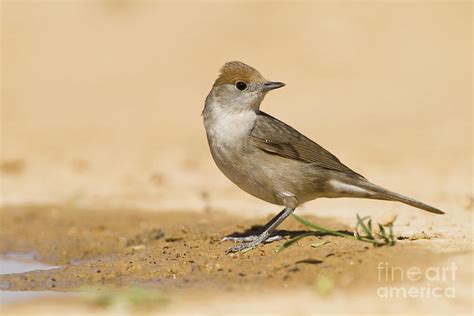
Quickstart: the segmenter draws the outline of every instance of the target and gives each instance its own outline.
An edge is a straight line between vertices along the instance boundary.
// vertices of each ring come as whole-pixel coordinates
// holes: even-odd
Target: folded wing
[[[338,158],[325,149],[302,134],[290,126],[282,122],[263,112],[259,112],[255,126],[251,133],[250,138],[251,142],[261,150],[287,158],[313,164],[322,168],[343,173],[365,179],[365,178],[340,162]]]

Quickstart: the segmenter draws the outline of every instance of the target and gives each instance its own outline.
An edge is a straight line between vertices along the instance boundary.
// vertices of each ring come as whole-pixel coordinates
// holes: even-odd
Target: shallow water
[[[4,304],[17,303],[23,300],[27,300],[37,298],[42,298],[69,297],[74,294],[68,293],[59,292],[51,291],[0,291],[0,305]]]
[[[37,270],[46,270],[60,267],[44,264],[36,261],[37,255],[34,253],[25,253],[23,254],[8,254],[0,257],[0,275],[5,274],[22,273]],[[64,296],[70,294],[51,291],[8,291],[9,285],[8,283],[0,283],[0,304],[4,304],[16,302],[20,300],[42,297],[55,297]]]
[[[42,263],[37,261],[37,255],[34,253],[17,254],[15,253],[13,254],[7,254],[0,257],[0,274],[22,273],[37,270],[44,270],[57,268],[60,266],[54,266]]]

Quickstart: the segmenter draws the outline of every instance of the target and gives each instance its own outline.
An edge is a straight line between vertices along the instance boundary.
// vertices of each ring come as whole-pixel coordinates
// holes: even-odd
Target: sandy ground
[[[326,312],[465,312],[472,311],[472,234],[473,212],[472,171],[472,2],[299,2],[146,2],[121,0],[80,2],[1,1],[1,146],[0,177],[2,210],[1,253],[37,251],[42,262],[65,265],[63,269],[16,276],[1,276],[15,289],[43,290],[55,285],[54,291],[75,291],[85,285],[125,288],[138,283],[166,293],[170,304],[156,308],[165,313],[242,313],[252,311],[287,314]],[[287,122],[337,155],[343,162],[375,183],[443,208],[448,215],[436,216],[396,203],[345,199],[312,201],[299,208],[297,213],[334,228],[352,230],[356,213],[377,218],[396,213],[395,235],[405,238],[392,248],[377,248],[328,236],[317,237],[331,242],[315,249],[316,237],[302,241],[282,253],[273,253],[278,244],[269,244],[253,252],[228,258],[223,251],[230,245],[218,242],[222,236],[260,224],[280,210],[241,192],[217,170],[209,154],[200,116],[204,99],[224,62],[237,59],[257,67],[268,79],[286,82],[287,86],[266,96],[262,109]],[[455,280],[435,281],[443,287],[456,286],[456,298],[422,299],[382,299],[375,293],[380,286],[376,266],[382,261],[406,271],[413,266],[424,270],[457,264]],[[8,306],[8,311],[42,312],[110,312],[82,300],[63,300]],[[330,278],[330,295],[320,294],[320,276]],[[426,286],[426,278],[419,283],[392,280],[403,288]],[[304,229],[291,220],[281,228],[293,232]]]
[[[318,300],[317,308],[334,312],[347,312],[347,306],[329,306],[342,296],[353,297],[356,302],[363,294],[368,302],[379,299],[368,311],[373,312],[387,311],[379,288],[394,287],[424,286],[454,289],[456,295],[451,298],[424,298],[432,304],[443,305],[443,311],[467,312],[472,301],[467,280],[473,276],[466,270],[449,271],[445,278],[429,282],[429,273],[412,285],[406,274],[377,268],[396,267],[405,271],[411,267],[418,267],[423,272],[433,267],[450,269],[453,264],[457,269],[473,264],[468,240],[461,245],[445,239],[424,234],[417,237],[399,235],[397,244],[393,247],[374,248],[369,244],[327,235],[323,233],[303,239],[284,250],[275,252],[281,241],[268,244],[243,254],[226,255],[225,250],[232,244],[219,241],[227,234],[248,234],[262,229],[255,222],[219,212],[189,213],[144,212],[125,210],[82,210],[51,206],[40,208],[34,207],[4,208],[1,213],[2,225],[0,251],[4,253],[35,251],[40,261],[63,267],[0,276],[1,289],[13,291],[37,291],[86,292],[99,287],[99,293],[137,286],[144,287],[147,291],[160,293],[167,300],[149,309],[166,313],[185,313],[196,310],[201,313],[218,312],[232,312],[299,313],[304,307],[316,308],[314,299]],[[100,304],[101,295],[93,299],[82,297],[39,301],[40,305],[63,304],[69,309],[77,305],[96,312],[108,310]],[[308,230],[293,220],[283,224],[279,233],[290,238]],[[334,221],[309,217],[313,222],[344,231],[351,229]],[[281,296],[292,305],[283,308],[263,303],[275,296]],[[31,310],[24,303],[8,304],[5,312],[22,313]],[[308,296],[309,302],[293,302],[300,295]],[[390,308],[391,312],[406,311],[406,305]],[[245,300],[245,304],[229,307],[239,300]],[[223,300],[222,306],[214,306],[216,300]],[[414,303],[420,298],[404,298]],[[269,218],[255,220],[263,224]],[[208,300],[208,304],[201,305],[204,299]],[[424,304],[415,308],[427,308]],[[301,305],[295,309],[293,304]]]

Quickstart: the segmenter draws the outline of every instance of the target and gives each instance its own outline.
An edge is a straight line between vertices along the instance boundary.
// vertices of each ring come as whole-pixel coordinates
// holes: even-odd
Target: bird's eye
[[[235,85],[237,89],[239,89],[241,91],[245,90],[247,87],[246,83],[241,81],[237,81]]]

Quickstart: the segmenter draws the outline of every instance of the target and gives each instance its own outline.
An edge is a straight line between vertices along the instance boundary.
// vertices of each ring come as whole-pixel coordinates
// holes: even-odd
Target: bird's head
[[[281,82],[274,82],[266,80],[256,69],[248,65],[238,61],[233,61],[225,64],[221,69],[220,75],[216,80],[206,100],[206,107],[219,107],[223,110],[237,112],[252,110],[254,111],[258,110],[261,102],[268,91],[279,88],[284,86],[285,84]]]

